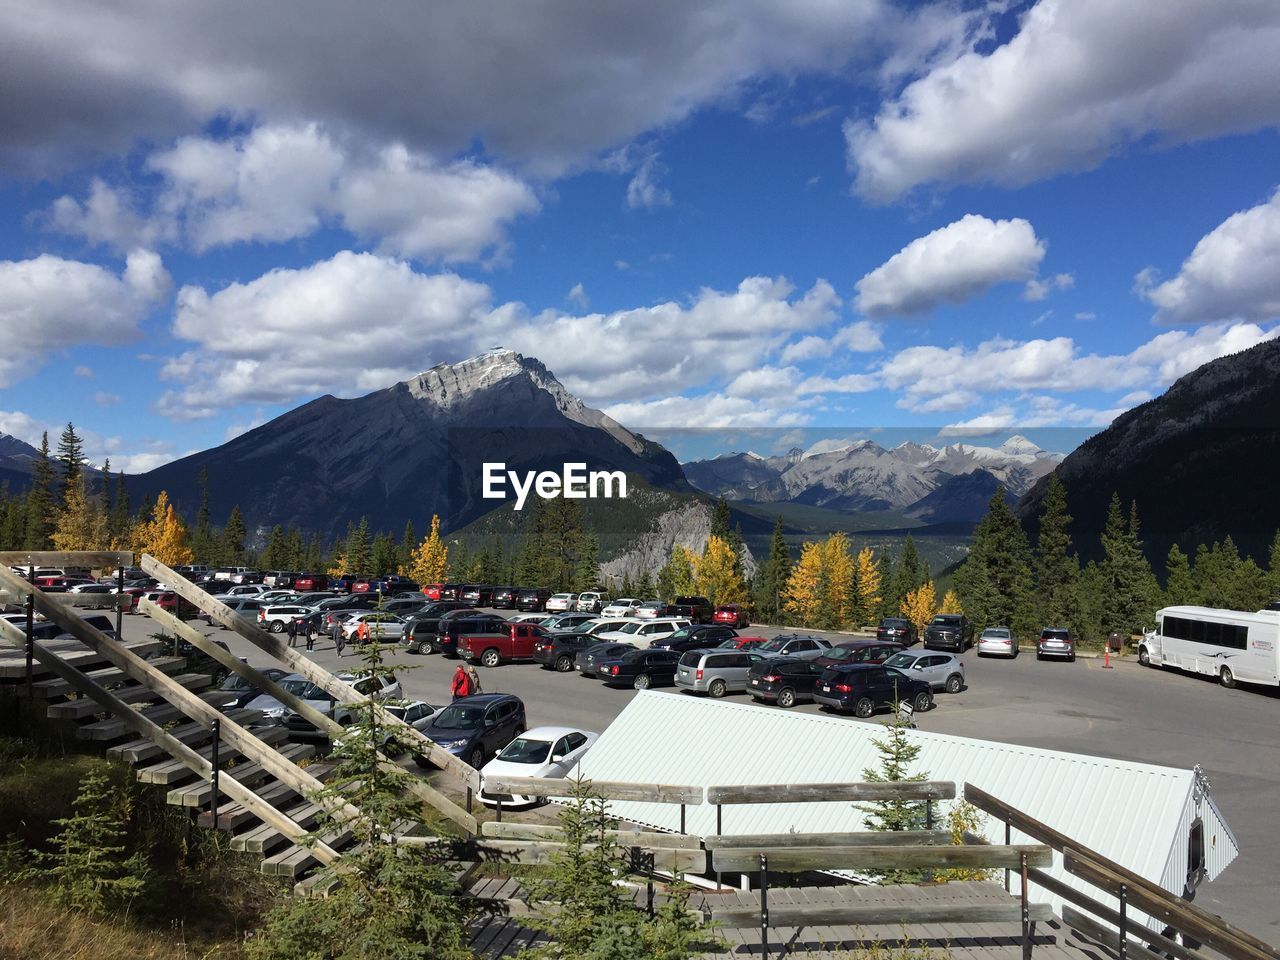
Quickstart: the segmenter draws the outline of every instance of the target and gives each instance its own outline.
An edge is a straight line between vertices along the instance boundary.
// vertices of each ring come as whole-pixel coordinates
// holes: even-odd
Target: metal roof
[[[642,690],[619,715],[578,765],[582,776],[603,780],[694,785],[849,782],[865,780],[864,769],[877,767],[880,759],[872,740],[883,736],[883,726],[835,716],[788,713],[767,707]],[[1184,813],[1193,803],[1194,771],[913,730],[909,737],[922,748],[913,769],[932,779],[971,783],[1053,827],[1091,849],[1168,888],[1166,868],[1177,845],[1186,846]],[[742,804],[723,808],[723,834],[747,834],[865,830],[864,814],[851,803]],[[1210,797],[1202,798],[1206,848],[1212,847],[1207,879],[1213,880],[1238,853],[1238,844]],[[610,810],[622,819],[669,831],[679,830],[680,807],[655,803],[613,802]],[[716,809],[711,805],[687,807],[687,832],[701,836],[716,834]],[[1064,872],[1058,854],[1050,874],[1101,899],[1101,894]],[[983,831],[991,842],[1004,843],[1004,824],[988,818]],[[1033,887],[1032,898],[1062,906],[1059,900]],[[1034,842],[1014,831],[1012,842]]]

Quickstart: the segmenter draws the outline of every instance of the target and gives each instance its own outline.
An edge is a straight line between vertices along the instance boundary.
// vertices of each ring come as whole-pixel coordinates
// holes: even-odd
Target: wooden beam
[[[128,567],[133,565],[135,554],[131,551],[0,551],[0,564],[9,567],[82,567],[93,569],[108,567]]]
[[[212,765],[191,748],[117,698],[109,691],[94,682],[73,666],[64,662],[55,654],[44,650],[37,645],[33,654],[45,667],[85,695],[93,698],[118,717],[142,737],[149,739],[207,781],[212,772]],[[261,820],[272,825],[296,842],[305,841],[307,830],[261,799],[251,790],[226,777],[226,782],[220,784],[227,796],[250,810]],[[339,855],[329,847],[322,844],[317,846],[317,857],[327,864],[334,862]],[[10,631],[21,633],[18,628],[5,621],[0,621],[0,632],[10,635]]]
[[[867,904],[829,902],[800,904],[769,904],[769,927],[858,926],[886,925],[903,926],[933,923],[1020,923],[1022,914],[1020,903],[938,903],[898,902]],[[725,928],[759,928],[761,918],[760,909],[749,907],[713,907],[709,919]],[[1047,921],[1053,919],[1053,914],[1048,904],[1030,904],[1031,921]]]
[[[1028,870],[1028,880],[1060,897],[1068,903],[1081,907],[1098,918],[1118,928],[1121,919],[1118,911],[1101,903],[1087,894],[1038,869]],[[1158,953],[1175,957],[1179,960],[1204,960],[1201,955],[1131,919],[1128,925],[1131,934],[1155,948]],[[1068,919],[1068,911],[1080,916],[1079,912],[1064,906],[1063,916],[1068,925],[1077,926]],[[1103,927],[1096,920],[1086,917],[1093,927]],[[1077,928],[1090,936],[1098,937],[1083,926]]]
[[[741,850],[765,848],[796,847],[829,847],[864,846],[953,845],[950,831],[866,831],[846,833],[798,833],[708,836],[703,840],[707,850],[726,849]]]
[[[127,595],[95,593],[91,594],[66,592],[53,594],[58,597],[64,605],[79,608],[114,610],[118,607],[132,605],[132,598]],[[23,602],[22,596],[7,590],[0,590],[0,604],[7,604],[11,605]],[[128,601],[127,605],[122,602],[121,597],[125,597]]]
[[[150,575],[163,582],[182,597],[210,615],[212,620],[231,630],[326,691],[340,703],[351,704],[363,702],[366,698],[354,690],[352,686],[287,644],[284,640],[259,628],[238,615],[228,607],[185,578],[145,553],[140,560],[141,568]],[[440,747],[419,731],[374,704],[382,723],[398,728],[413,749],[478,792],[480,787],[478,771]]]
[[[487,840],[476,844],[474,848],[480,859],[503,863],[516,863],[528,865],[545,864],[551,862],[554,855],[567,849],[567,844],[547,841]],[[656,869],[666,872],[679,873],[703,873],[707,871],[707,854],[703,850],[680,849],[640,846],[639,850],[643,853],[653,855]],[[410,841],[414,838],[401,838],[401,842]],[[587,844],[584,849],[592,849],[593,845]]]
[[[969,846],[961,845],[939,846],[883,846],[814,847],[802,848],[776,847],[744,850],[720,849],[712,851],[712,869],[723,872],[745,872],[759,869],[760,855],[767,856],[769,869],[781,872],[799,872],[809,870],[878,870],[944,868],[1015,869],[1021,866],[1021,855],[1026,854],[1029,865],[1046,866],[1052,863],[1052,850],[1043,846]]]
[[[1122,883],[1126,886],[1128,903],[1134,908],[1140,910],[1209,946],[1231,960],[1273,960],[1275,953],[1273,948],[1259,949],[1237,937],[1235,930],[1219,918],[1205,919],[1198,915],[1203,912],[1189,910],[1190,904],[1163,891],[1155,894],[1144,886],[1129,885],[1120,873],[1068,847],[1063,854],[1065,870],[1070,873],[1116,896]]]
[[[346,730],[329,716],[319,711],[225,649],[188,624],[144,598],[139,605],[140,612],[150,617],[166,629],[187,641],[262,691],[269,694],[332,738],[341,737]],[[413,777],[409,787],[415,795],[474,835],[477,829],[476,818],[419,777]],[[382,756],[383,766],[403,773],[403,768],[393,763],[389,758]]]
[[[706,802],[710,804],[733,804],[902,800],[939,800],[954,799],[956,795],[956,783],[948,781],[908,781],[880,783],[825,783],[791,784],[715,785],[706,787]]]
[[[1074,848],[1078,855],[1105,867],[1129,886],[1130,891],[1142,889],[1152,898],[1163,898],[1167,906],[1179,910],[1205,928],[1212,927],[1219,931],[1216,940],[1226,939],[1271,960],[1280,960],[1280,950],[1234,926],[1113,861],[1078,843],[1062,833],[968,782],[963,785],[965,798],[985,812],[1008,824],[1014,829],[1061,852]],[[1208,938],[1197,936],[1193,931],[1192,935],[1206,943],[1211,942]]]
[[[583,780],[584,785],[595,795],[611,800],[650,802],[676,804],[701,804],[703,795],[701,786],[652,784],[590,780]],[[567,797],[572,794],[575,781],[561,778],[547,778],[492,776],[485,778],[485,792],[491,795],[497,794],[539,797]]]
[[[518,840],[538,840],[560,842],[564,840],[564,831],[558,825],[489,821],[481,824],[480,833],[482,837],[497,839]],[[698,850],[702,846],[698,837],[687,835],[621,830],[607,830],[604,834],[624,847],[639,846],[649,848]]]
[[[1118,929],[1112,929],[1074,908],[1070,906],[1063,906],[1063,922],[1068,926],[1101,943],[1111,950],[1118,952],[1120,941]],[[1165,960],[1164,956],[1130,940],[1125,944],[1127,955],[1137,960]],[[1130,923],[1129,930],[1136,934],[1140,924]],[[1200,958],[1197,954],[1191,953],[1190,956]]]

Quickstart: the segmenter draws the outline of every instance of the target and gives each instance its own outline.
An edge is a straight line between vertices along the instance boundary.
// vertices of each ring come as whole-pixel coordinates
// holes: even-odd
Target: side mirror
[[[564,754],[553,754],[551,757],[551,762],[558,762],[563,760],[565,756]]]

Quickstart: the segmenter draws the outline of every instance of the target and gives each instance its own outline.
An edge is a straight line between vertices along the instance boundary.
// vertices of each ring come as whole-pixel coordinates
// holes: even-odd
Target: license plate
[[[751,682],[753,686],[758,686],[760,681],[757,679],[752,679],[752,681]]]
[[[822,687],[822,691],[828,693],[829,693],[831,689],[829,685],[823,685]]]

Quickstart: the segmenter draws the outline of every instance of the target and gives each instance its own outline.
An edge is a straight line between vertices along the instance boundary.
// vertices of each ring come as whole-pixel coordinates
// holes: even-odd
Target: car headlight
[[[459,749],[466,746],[469,741],[465,739],[457,739],[459,740],[441,741],[437,745],[447,750]]]
[[[279,720],[283,718],[286,712],[286,708],[283,706],[274,707],[266,708],[263,712],[266,718]]]

